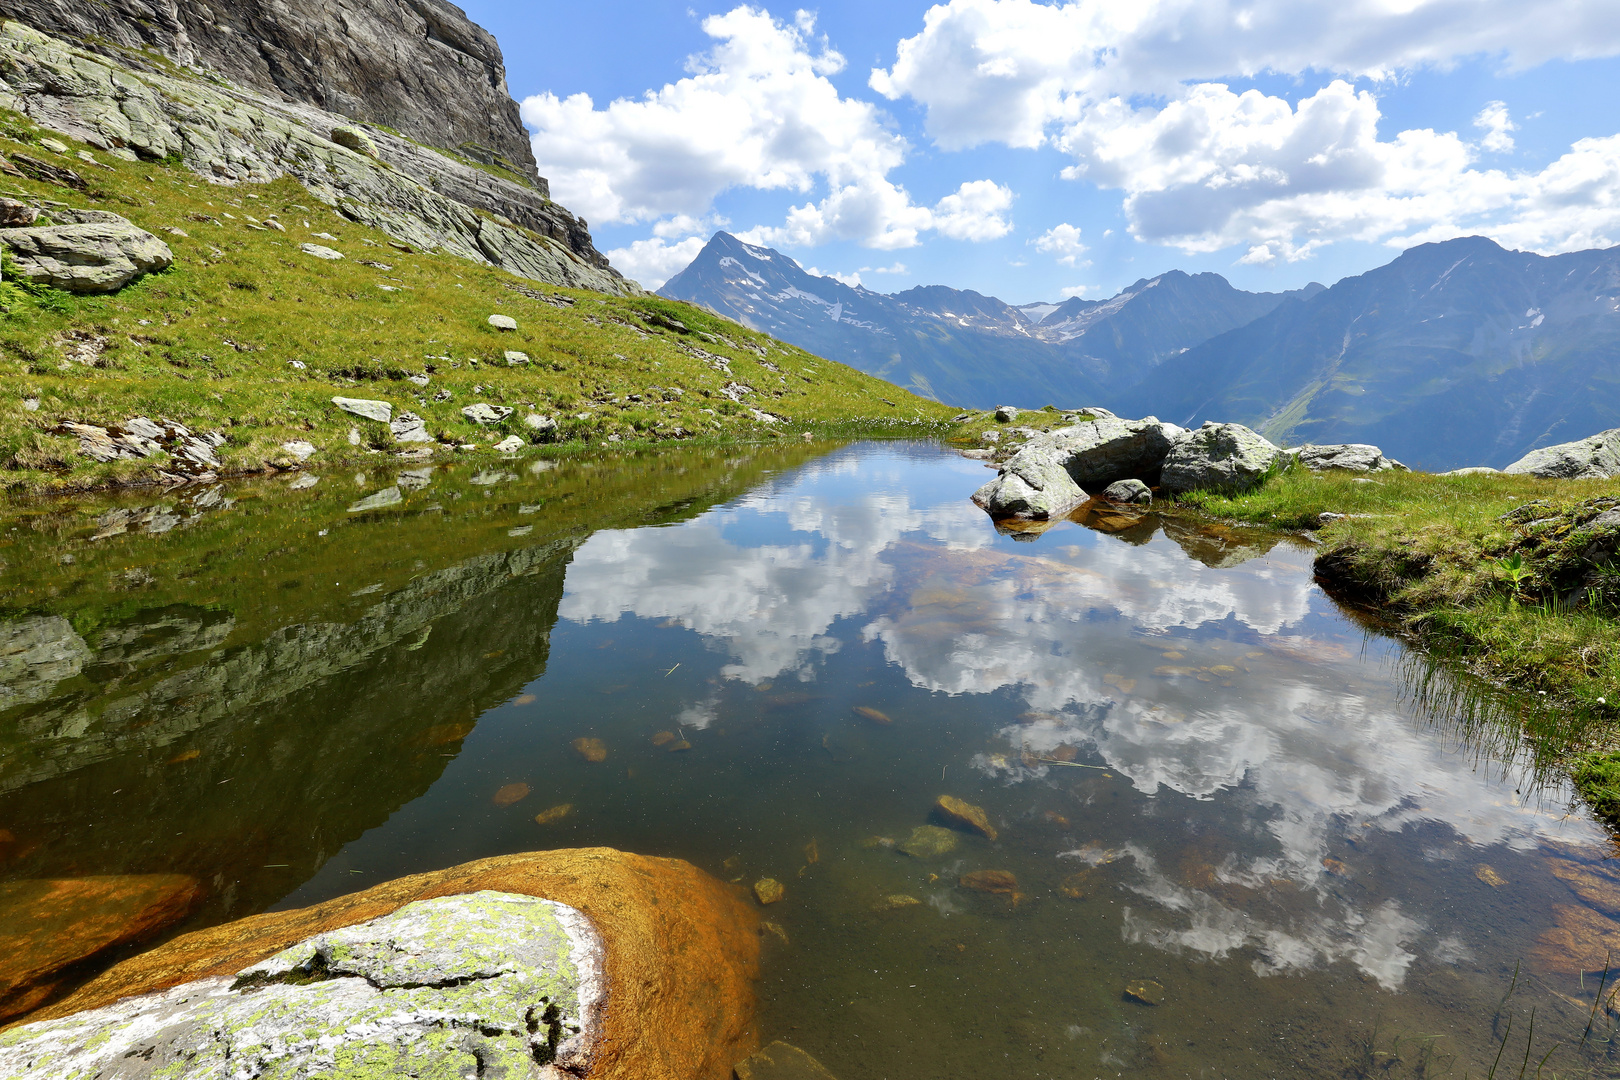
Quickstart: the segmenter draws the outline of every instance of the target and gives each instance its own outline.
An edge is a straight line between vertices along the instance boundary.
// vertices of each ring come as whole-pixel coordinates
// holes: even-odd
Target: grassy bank
[[[1252,492],[1233,495],[1194,493],[1181,500],[1218,518],[1315,531],[1321,547],[1315,563],[1320,580],[1339,597],[1372,605],[1425,648],[1528,697],[1525,728],[1540,753],[1557,758],[1601,817],[1620,829],[1620,559],[1620,524],[1596,523],[1599,515],[1620,504],[1620,481],[1564,481],[1500,475],[1441,476],[1421,473],[1317,474],[1297,468],[1279,474]]]
[[[229,472],[249,472],[295,462],[281,444],[301,440],[319,448],[311,464],[345,462],[399,450],[386,426],[339,411],[332,396],[379,399],[423,417],[441,455],[488,447],[514,433],[529,443],[574,444],[752,440],[817,435],[929,435],[943,433],[956,411],[690,306],[651,296],[623,297],[554,288],[446,255],[402,249],[381,232],[353,224],[292,180],[228,187],[209,184],[179,165],[123,162],[0,109],[0,153],[20,153],[81,174],[84,190],[12,176],[0,177],[0,194],[41,204],[112,210],[162,238],[174,251],[175,265],[102,298],[0,284],[0,485],[13,490],[77,490],[152,479],[164,466],[162,458],[97,463],[80,454],[77,438],[54,433],[63,420],[109,425],[136,416],[176,419],[195,431],[221,430],[229,439],[218,455]],[[498,425],[473,424],[459,410],[480,401],[514,410]],[[342,252],[343,260],[322,260],[300,250],[308,242]],[[499,332],[487,322],[490,315],[510,315],[517,330]],[[543,433],[525,422],[532,413],[558,424]],[[69,144],[66,154],[50,150],[46,138]]]

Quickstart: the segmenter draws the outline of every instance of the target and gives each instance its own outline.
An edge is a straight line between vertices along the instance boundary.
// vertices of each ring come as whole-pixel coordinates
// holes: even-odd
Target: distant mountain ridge
[[[942,401],[983,409],[1005,401],[1064,405],[1100,404],[1142,380],[1156,365],[1216,335],[1248,323],[1292,297],[1321,292],[1319,284],[1291,294],[1254,294],[1235,289],[1220,275],[1173,272],[1138,282],[1110,300],[1016,306],[969,290],[926,285],[890,295],[810,274],[782,252],[745,243],[726,232],[717,233],[688,267],[659,289],[661,295],[700,304],[749,326]]]
[[[1385,266],[1348,278],[1306,300],[1282,304],[1246,325],[1221,334],[1165,362],[1148,378],[1109,404],[1128,416],[1147,411],[1182,424],[1215,419],[1245,422],[1279,443],[1374,442],[1414,467],[1436,470],[1475,465],[1505,466],[1529,451],[1620,426],[1620,247],[1547,256],[1504,249],[1485,237],[1468,237],[1413,247]]]

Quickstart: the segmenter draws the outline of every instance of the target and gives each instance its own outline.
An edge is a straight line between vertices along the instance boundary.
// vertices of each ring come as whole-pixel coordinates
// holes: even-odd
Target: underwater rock
[[[785,1042],[776,1041],[735,1065],[735,1080],[834,1080],[833,1076],[811,1055]]]
[[[587,1075],[594,1080],[658,1077],[673,1080],[720,1080],[757,1045],[753,1027],[759,954],[758,916],[720,882],[685,862],[593,848],[508,855],[400,879],[297,911],[267,913],[186,935],[117,965],[64,1001],[38,1013],[38,1021],[0,1034],[0,1074],[8,1071],[21,1043],[68,1030],[44,1021],[84,1026],[84,1010],[131,1013],[152,1010],[188,996],[228,1005],[230,999],[269,1002],[290,991],[373,993],[360,979],[332,978],[298,987],[274,982],[232,992],[234,977],[301,943],[394,914],[414,901],[498,892],[572,907],[598,938],[603,984],[612,990],[588,1040],[569,1046],[563,1030],[556,1050],[570,1053],[563,1076]],[[444,1033],[394,1046],[383,1075],[465,1075],[479,1070],[473,1049],[494,1051],[499,1043],[528,1047],[530,1017],[518,1012],[518,1030],[486,1035],[475,1025],[420,1029]],[[447,951],[457,973],[479,976],[458,987],[423,988],[461,1001],[478,995],[481,983],[508,982],[482,970],[488,934],[467,923],[479,947]],[[536,1057],[530,1052],[506,1076],[532,1076]],[[89,1039],[64,1037],[54,1053],[78,1051]],[[543,1007],[532,1015],[550,1045]],[[381,952],[359,964],[391,963]],[[414,1016],[429,1026],[443,1016]],[[64,1069],[47,1069],[39,1075],[64,1075]],[[313,957],[314,945],[297,956]],[[245,1037],[240,1028],[224,1037]]]
[[[669,731],[661,731],[656,733],[651,737],[651,741],[654,746],[664,746],[677,740],[678,736],[674,733]]]
[[[55,880],[17,880],[0,884],[0,1012],[0,1021],[22,1015],[51,997],[65,968],[107,950],[142,940],[187,916],[204,894],[197,880],[186,875],[153,875],[102,876]]]
[[[993,841],[997,839],[999,833],[990,823],[984,810],[980,807],[948,795],[940,795],[936,801],[934,808],[934,814],[953,827],[967,831],[975,832]]]
[[[884,897],[874,906],[873,911],[890,911],[920,905],[921,901],[914,897],[904,894],[891,894]]]
[[[886,714],[879,710],[868,706],[853,706],[852,711],[856,714],[874,723],[882,725],[888,725],[892,723],[892,719]]]
[[[932,825],[921,825],[914,829],[909,838],[897,845],[899,851],[916,858],[933,858],[948,853],[958,846],[958,835],[951,830]]]
[[[1620,918],[1620,879],[1603,868],[1565,859],[1552,858],[1547,860],[1548,869],[1573,890],[1584,903],[1616,918]]]
[[[1526,958],[1532,969],[1552,974],[1570,975],[1595,974],[1602,972],[1620,952],[1620,923],[1592,908],[1580,905],[1554,903],[1552,909],[1555,925],[1538,936],[1536,944],[1527,951]]]
[[[1146,1005],[1155,1006],[1163,1003],[1165,996],[1165,988],[1155,980],[1137,980],[1126,984],[1124,991],[1124,996],[1130,999]]]
[[[1078,900],[1088,898],[1094,885],[1092,881],[1092,867],[1069,875],[1058,884],[1058,892],[1066,898]]]
[[[767,905],[779,902],[785,897],[785,888],[780,881],[770,878],[763,878],[753,883],[753,891],[759,903],[763,905]]]
[[[607,749],[601,739],[592,737],[580,737],[572,741],[570,745],[586,762],[599,763],[605,760],[607,756]]]
[[[492,800],[497,807],[505,807],[510,806],[528,796],[532,790],[529,784],[522,782],[515,782],[503,786],[496,791]]]
[[[1017,895],[1017,880],[1012,872],[1000,870],[981,870],[961,875],[958,882],[961,886],[973,891],[1005,895]]]
[[[535,815],[534,820],[538,825],[551,825],[570,816],[574,808],[573,803],[564,803],[550,808]]]

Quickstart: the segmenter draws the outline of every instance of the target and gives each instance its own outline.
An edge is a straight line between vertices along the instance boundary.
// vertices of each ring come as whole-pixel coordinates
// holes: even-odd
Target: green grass
[[[231,473],[293,464],[279,444],[300,439],[320,448],[311,464],[344,462],[398,449],[383,425],[351,417],[330,404],[333,395],[382,399],[421,416],[444,446],[474,444],[484,449],[510,434],[539,439],[523,421],[530,412],[558,418],[554,443],[639,445],[671,440],[747,441],[814,435],[936,436],[949,430],[950,409],[685,304],[650,296],[626,298],[546,286],[447,255],[398,250],[384,233],[351,223],[287,177],[268,185],[213,186],[178,165],[131,163],[91,150],[104,169],[39,147],[42,130],[18,114],[0,111],[0,152],[20,151],[76,169],[91,185],[88,194],[13,177],[0,177],[0,194],[116,211],[162,238],[175,251],[175,266],[105,297],[81,297],[47,289],[0,288],[0,485],[14,491],[79,490],[151,479],[164,463],[158,459],[97,464],[79,454],[76,438],[52,433],[64,419],[105,424],[139,415],[176,419],[196,430],[220,429],[229,437],[219,456]],[[502,425],[486,428],[463,419],[459,409],[480,400],[516,410]],[[337,248],[348,258],[328,263],[300,252],[302,241]],[[499,333],[486,323],[492,313],[512,316],[520,329]],[[529,354],[527,366],[508,367],[505,350]],[[738,402],[722,392],[732,383],[751,389]],[[425,390],[406,381],[412,374],[430,377]],[[254,226],[274,216],[287,231]]]
[[[1453,477],[1395,471],[1361,478],[1341,473],[1315,474],[1293,467],[1250,492],[1228,495],[1197,493],[1181,496],[1181,503],[1223,519],[1318,531],[1317,575],[1340,597],[1365,604],[1439,658],[1451,660],[1524,697],[1518,717],[1539,758],[1562,761],[1596,813],[1620,828],[1620,595],[1620,529],[1582,530],[1583,526],[1608,506],[1620,505],[1620,481],[1571,481],[1488,474]],[[1348,515],[1323,524],[1323,513]]]

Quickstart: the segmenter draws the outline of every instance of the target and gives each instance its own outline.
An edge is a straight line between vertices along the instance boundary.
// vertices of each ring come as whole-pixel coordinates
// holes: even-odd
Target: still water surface
[[[202,899],[170,933],[271,908],[297,907],[397,876],[506,852],[591,844],[684,858],[739,885],[774,877],[787,895],[766,910],[761,1029],[809,1050],[844,1080],[919,1080],[982,1071],[1021,1077],[1488,1076],[1563,1076],[1616,1076],[1612,1014],[1593,1007],[1620,898],[1604,836],[1506,743],[1412,703],[1402,645],[1363,630],[1313,584],[1308,543],[1159,517],[1083,516],[1039,534],[1003,535],[967,499],[987,470],[933,446],[706,451],[297,480],[99,505],[25,508],[5,527],[0,661],[0,871],[6,884],[91,875],[178,873],[198,880]],[[923,852],[912,839],[942,794],[984,807],[998,838],[951,831],[949,851]],[[1015,883],[984,893],[959,883],[974,871],[1006,871]],[[607,758],[589,762],[572,744],[599,739]]]

